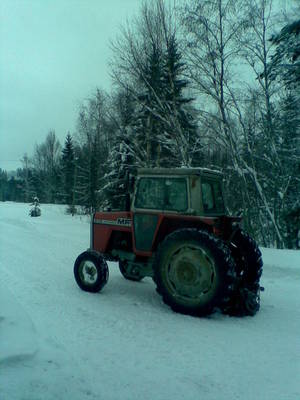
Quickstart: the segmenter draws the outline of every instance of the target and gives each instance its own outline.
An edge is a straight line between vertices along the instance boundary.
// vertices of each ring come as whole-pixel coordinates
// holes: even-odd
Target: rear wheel
[[[256,243],[247,233],[242,230],[238,230],[231,241],[231,250],[236,263],[237,284],[231,300],[226,311],[226,313],[233,315],[255,315],[260,307],[260,279],[262,274],[263,266],[262,255]]]
[[[157,285],[157,292],[162,295],[163,301],[171,307],[174,311],[192,315],[206,315],[211,313],[216,307],[221,307],[223,303],[227,301],[230,296],[231,287],[234,276],[234,263],[229,250],[222,241],[218,239],[206,232],[193,229],[186,229],[175,231],[166,238],[157,252],[154,267],[154,280]]]
[[[108,280],[109,272],[107,264],[104,258],[99,253],[87,251],[79,255],[75,262],[74,267],[74,276],[77,283],[80,288],[85,291],[92,292],[98,292],[104,287]]]

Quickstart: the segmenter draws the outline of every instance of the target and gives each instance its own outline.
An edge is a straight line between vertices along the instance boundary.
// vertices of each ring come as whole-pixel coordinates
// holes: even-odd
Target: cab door
[[[153,213],[141,212],[135,212],[133,216],[134,232],[135,246],[136,250],[141,251],[150,252],[152,249],[152,244],[154,236],[158,222],[158,214]]]
[[[142,251],[150,252],[152,248],[152,244],[157,226],[159,217],[159,214],[163,208],[164,196],[164,179],[155,177],[143,177],[138,179],[135,198],[133,219],[134,229],[135,246],[137,250]]]
[[[185,211],[188,207],[187,182],[186,178],[178,177],[155,177],[141,177],[138,179],[133,210],[134,237],[136,250],[148,252],[152,252],[152,244],[159,221],[161,215],[165,213],[180,213]]]

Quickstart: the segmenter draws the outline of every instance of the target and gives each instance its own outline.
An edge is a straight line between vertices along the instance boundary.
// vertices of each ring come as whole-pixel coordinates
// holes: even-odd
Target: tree
[[[45,142],[35,147],[34,155],[32,160],[34,169],[35,170],[34,175],[36,194],[43,202],[48,202],[52,203],[59,200],[60,174],[60,167],[61,145],[55,134],[55,130],[50,130],[46,138]]]
[[[159,45],[155,41],[150,48],[150,50],[145,59],[145,64],[141,67],[140,76],[141,89],[137,96],[139,103],[139,119],[141,123],[140,129],[137,133],[141,145],[145,147],[146,151],[146,166],[160,166],[160,147],[159,138],[160,134],[163,130],[162,117],[162,94],[163,90],[162,75],[162,51]]]
[[[299,115],[300,101],[300,19],[288,24],[276,35],[272,36],[271,41],[275,46],[275,50],[268,65],[268,69],[271,79],[282,85],[283,98],[280,103],[279,122],[279,127],[282,134],[280,144],[280,157],[282,161],[282,173],[284,181],[283,189],[280,193],[281,203],[280,216],[284,229],[286,245],[290,248],[300,248],[300,157],[300,119]]]
[[[299,48],[300,44],[300,19],[285,26],[278,35],[273,35],[270,41],[276,46],[276,50],[272,56],[269,64],[270,78],[275,79],[282,82],[285,86],[291,90],[296,87],[300,88],[300,52]]]
[[[230,146],[234,146],[234,138],[230,123],[231,88],[233,80],[231,66],[239,50],[235,45],[234,41],[237,33],[241,28],[241,24],[238,18],[234,0],[205,0],[201,2],[195,1],[189,2],[181,12],[183,27],[186,38],[186,55],[189,65],[188,73],[190,78],[193,82],[196,89],[201,96],[210,102],[203,101],[202,105],[209,104],[210,111],[209,114],[215,117],[219,130],[220,141],[225,145]],[[207,110],[203,109],[203,114],[207,115]]]
[[[267,39],[271,35],[272,21],[272,0],[249,0],[246,4],[242,22],[243,29],[237,38],[240,48],[240,57],[247,62],[253,72],[255,85],[245,89],[246,95],[244,99],[244,114],[249,117],[247,109],[256,96],[253,104],[256,108],[255,114],[256,126],[256,140],[250,152],[249,144],[253,141],[253,131],[245,128],[242,115],[239,119],[244,137],[245,158],[243,164],[248,185],[253,187],[249,196],[250,206],[255,199],[257,213],[252,213],[252,219],[260,221],[259,236],[265,238],[269,244],[274,244],[281,248],[284,241],[278,216],[281,200],[279,194],[284,181],[282,177],[282,164],[279,154],[280,131],[278,129],[276,110],[276,88],[272,83],[268,69],[268,62],[271,52],[271,46]],[[236,105],[236,109],[241,115],[242,111]],[[263,231],[267,231],[268,239]]]
[[[162,164],[167,165],[175,165],[190,166],[197,161],[197,157],[201,149],[200,139],[197,134],[196,115],[196,111],[192,104],[195,98],[187,97],[186,93],[191,85],[188,79],[184,76],[186,65],[183,61],[183,57],[178,45],[175,33],[171,35],[166,35],[166,48],[163,69],[163,85],[165,88],[165,99],[167,112],[173,120],[173,124],[165,124],[164,135],[161,140],[163,149],[162,152],[165,159]]]
[[[0,167],[0,201],[4,201],[8,200],[8,178],[7,173],[4,169],[3,171]]]
[[[139,163],[138,156],[145,157],[146,153],[143,148],[139,148],[136,139],[137,126],[138,124],[135,111],[136,103],[129,90],[125,89],[120,89],[115,93],[111,95],[109,106],[108,119],[108,123],[110,127],[111,137],[110,149],[105,166],[105,175],[102,181],[102,185],[99,194],[101,198],[101,203],[104,208],[124,209],[126,205],[126,196],[127,190],[126,183],[127,173]]]
[[[202,149],[201,153],[205,155],[205,145],[206,147],[205,166],[221,169],[225,172],[230,204],[242,204],[242,208],[246,210],[246,201],[249,197],[247,181],[244,172],[244,161],[241,157],[241,147],[242,139],[238,128],[241,112],[238,106],[236,90],[237,72],[235,68],[240,49],[236,42],[236,38],[242,30],[242,23],[237,2],[232,0],[207,0],[201,1],[191,0],[180,11],[183,33],[185,37],[185,54],[188,64],[188,75],[198,96],[200,122],[202,130],[206,134],[202,134]]]
[[[92,211],[98,208],[99,204],[99,197],[98,193],[101,187],[101,181],[106,172],[104,168],[110,148],[109,128],[107,124],[107,95],[98,88],[95,94],[86,101],[82,106],[78,117],[77,132],[78,139],[81,146],[80,151],[78,155],[78,159],[76,171],[76,183],[75,194],[79,204],[83,204],[88,212]]]
[[[23,187],[24,195],[24,201],[27,202],[31,200],[32,200],[33,193],[32,182],[31,180],[32,176],[32,163],[30,159],[27,154],[26,152],[21,160],[22,164],[22,169],[18,170],[18,176],[22,179],[24,183]]]
[[[68,133],[65,141],[65,145],[62,151],[62,156],[61,161],[62,165],[63,185],[63,191],[65,195],[65,203],[69,205],[69,210],[73,215],[74,211],[74,196],[75,174],[75,158],[73,142],[70,133]]]
[[[264,237],[264,231],[272,232],[272,237],[267,238],[268,242],[282,246],[284,241],[278,213],[281,203],[278,187],[284,187],[284,179],[278,145],[279,139],[273,88],[268,69],[268,58],[271,50],[268,40],[272,4],[272,0],[256,0],[242,3],[244,14],[240,12],[239,2],[228,0],[205,0],[201,2],[192,1],[187,4],[182,14],[186,35],[186,46],[190,69],[190,76],[202,99],[209,99],[205,103],[210,106],[200,111],[205,125],[223,154],[227,154],[229,163],[221,166],[225,171],[227,178],[227,191],[232,205],[242,204],[242,209],[247,211],[245,220],[249,231],[259,226],[260,238]],[[238,73],[235,65],[245,59],[254,73],[255,82],[259,85],[244,90],[247,96],[237,89]],[[251,120],[252,116],[256,118],[256,126]],[[252,115],[249,110],[258,107]],[[254,131],[256,139],[254,144]],[[252,204],[256,204],[255,210]]]
[[[114,80],[120,88],[128,88],[136,102],[136,114],[139,124],[136,128],[136,135],[135,139],[141,148],[145,149],[145,156],[141,161],[142,165],[149,166],[158,166],[170,164],[185,165],[191,165],[190,154],[193,149],[188,138],[191,133],[184,130],[187,126],[187,121],[191,122],[193,115],[189,110],[184,111],[184,105],[190,102],[190,99],[184,99],[183,90],[188,86],[188,82],[182,79],[183,64],[181,66],[181,56],[177,44],[175,25],[172,21],[172,9],[168,10],[162,0],[157,0],[150,3],[143,3],[139,16],[134,21],[133,28],[129,27],[123,29],[120,36],[113,44],[114,58],[112,65]],[[182,125],[185,116],[185,126]]]
[[[300,118],[299,114],[300,104],[300,99],[295,96],[292,92],[288,91],[280,103],[279,129],[283,132],[279,154],[282,161],[283,170],[282,172],[285,179],[285,185],[280,193],[281,202],[280,213],[280,218],[284,234],[286,247],[291,248],[300,248]]]

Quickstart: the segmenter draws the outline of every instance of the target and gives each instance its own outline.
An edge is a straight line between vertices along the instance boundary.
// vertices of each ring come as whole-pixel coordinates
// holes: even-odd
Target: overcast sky
[[[109,41],[115,37],[121,24],[125,24],[127,19],[138,12],[142,0],[0,0],[0,168],[10,170],[21,167],[20,160],[26,151],[30,157],[33,153],[34,144],[43,142],[49,130],[53,128],[62,144],[68,131],[74,132],[76,120],[80,103],[97,88],[110,89],[108,62],[111,55]]]
[[[32,157],[35,144],[43,142],[49,130],[54,129],[62,145],[68,132],[74,133],[80,104],[98,87],[109,90],[111,86],[108,63],[111,56],[110,40],[115,38],[121,25],[137,13],[142,2],[141,0],[0,0],[0,169],[13,170],[21,166],[20,160],[25,153]],[[285,9],[294,0],[274,0],[275,6]]]

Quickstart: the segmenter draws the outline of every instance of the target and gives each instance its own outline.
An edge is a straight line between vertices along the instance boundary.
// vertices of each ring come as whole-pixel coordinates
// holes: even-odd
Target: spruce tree
[[[281,200],[282,202],[280,212],[281,213],[282,227],[285,237],[285,245],[289,248],[300,248],[300,118],[299,114],[300,104],[300,100],[293,94],[289,91],[280,104],[280,120],[279,125],[282,136],[280,146],[280,155],[283,167],[282,176],[285,183],[284,188],[285,190],[280,193]]]
[[[285,245],[290,248],[300,248],[300,158],[300,119],[299,115],[300,99],[300,19],[283,27],[279,34],[273,36],[271,40],[276,47],[268,67],[271,78],[278,83],[282,85],[282,92],[284,95],[279,107],[279,130],[281,134],[280,138],[279,149],[280,158],[282,162],[282,177],[284,190],[280,191],[281,203],[281,207],[279,211],[283,227],[285,239]]]
[[[196,144],[197,138],[197,130],[195,120],[195,111],[192,105],[193,98],[187,96],[187,92],[191,83],[183,76],[185,68],[185,64],[182,60],[182,55],[178,47],[175,33],[166,40],[166,48],[164,56],[163,72],[162,77],[162,86],[164,89],[164,97],[166,117],[167,124],[164,125],[162,144],[163,149],[162,153],[162,164],[166,166],[171,165],[180,165],[191,166],[193,162],[196,162],[200,147]]]
[[[127,173],[136,165],[141,164],[138,160],[142,159],[143,149],[139,147],[138,141],[136,141],[136,130],[137,120],[135,112],[136,102],[127,87],[125,90],[120,91],[111,98],[111,107],[110,122],[112,135],[111,144],[111,150],[108,156],[105,168],[105,174],[102,187],[100,191],[102,207],[114,209],[124,209],[126,205],[126,195],[127,191],[126,182]]]
[[[272,78],[277,80],[283,82],[285,86],[292,89],[300,86],[300,19],[298,19],[284,27],[279,34],[275,35],[271,38],[271,41],[276,47],[275,51],[271,58],[271,62],[269,64],[269,73]]]
[[[66,203],[69,207],[69,210],[72,214],[74,211],[74,195],[75,173],[75,161],[74,148],[71,135],[68,133],[65,141],[65,145],[62,151],[62,166],[63,184],[63,188],[64,198]]]
[[[136,133],[136,139],[146,151],[145,165],[149,167],[160,166],[160,139],[163,128],[162,118],[164,114],[163,94],[164,90],[163,75],[163,57],[161,48],[154,43],[150,43],[149,48],[146,54],[143,67],[140,74],[140,92],[138,96],[139,105],[138,106],[138,113],[137,117],[139,122]]]

